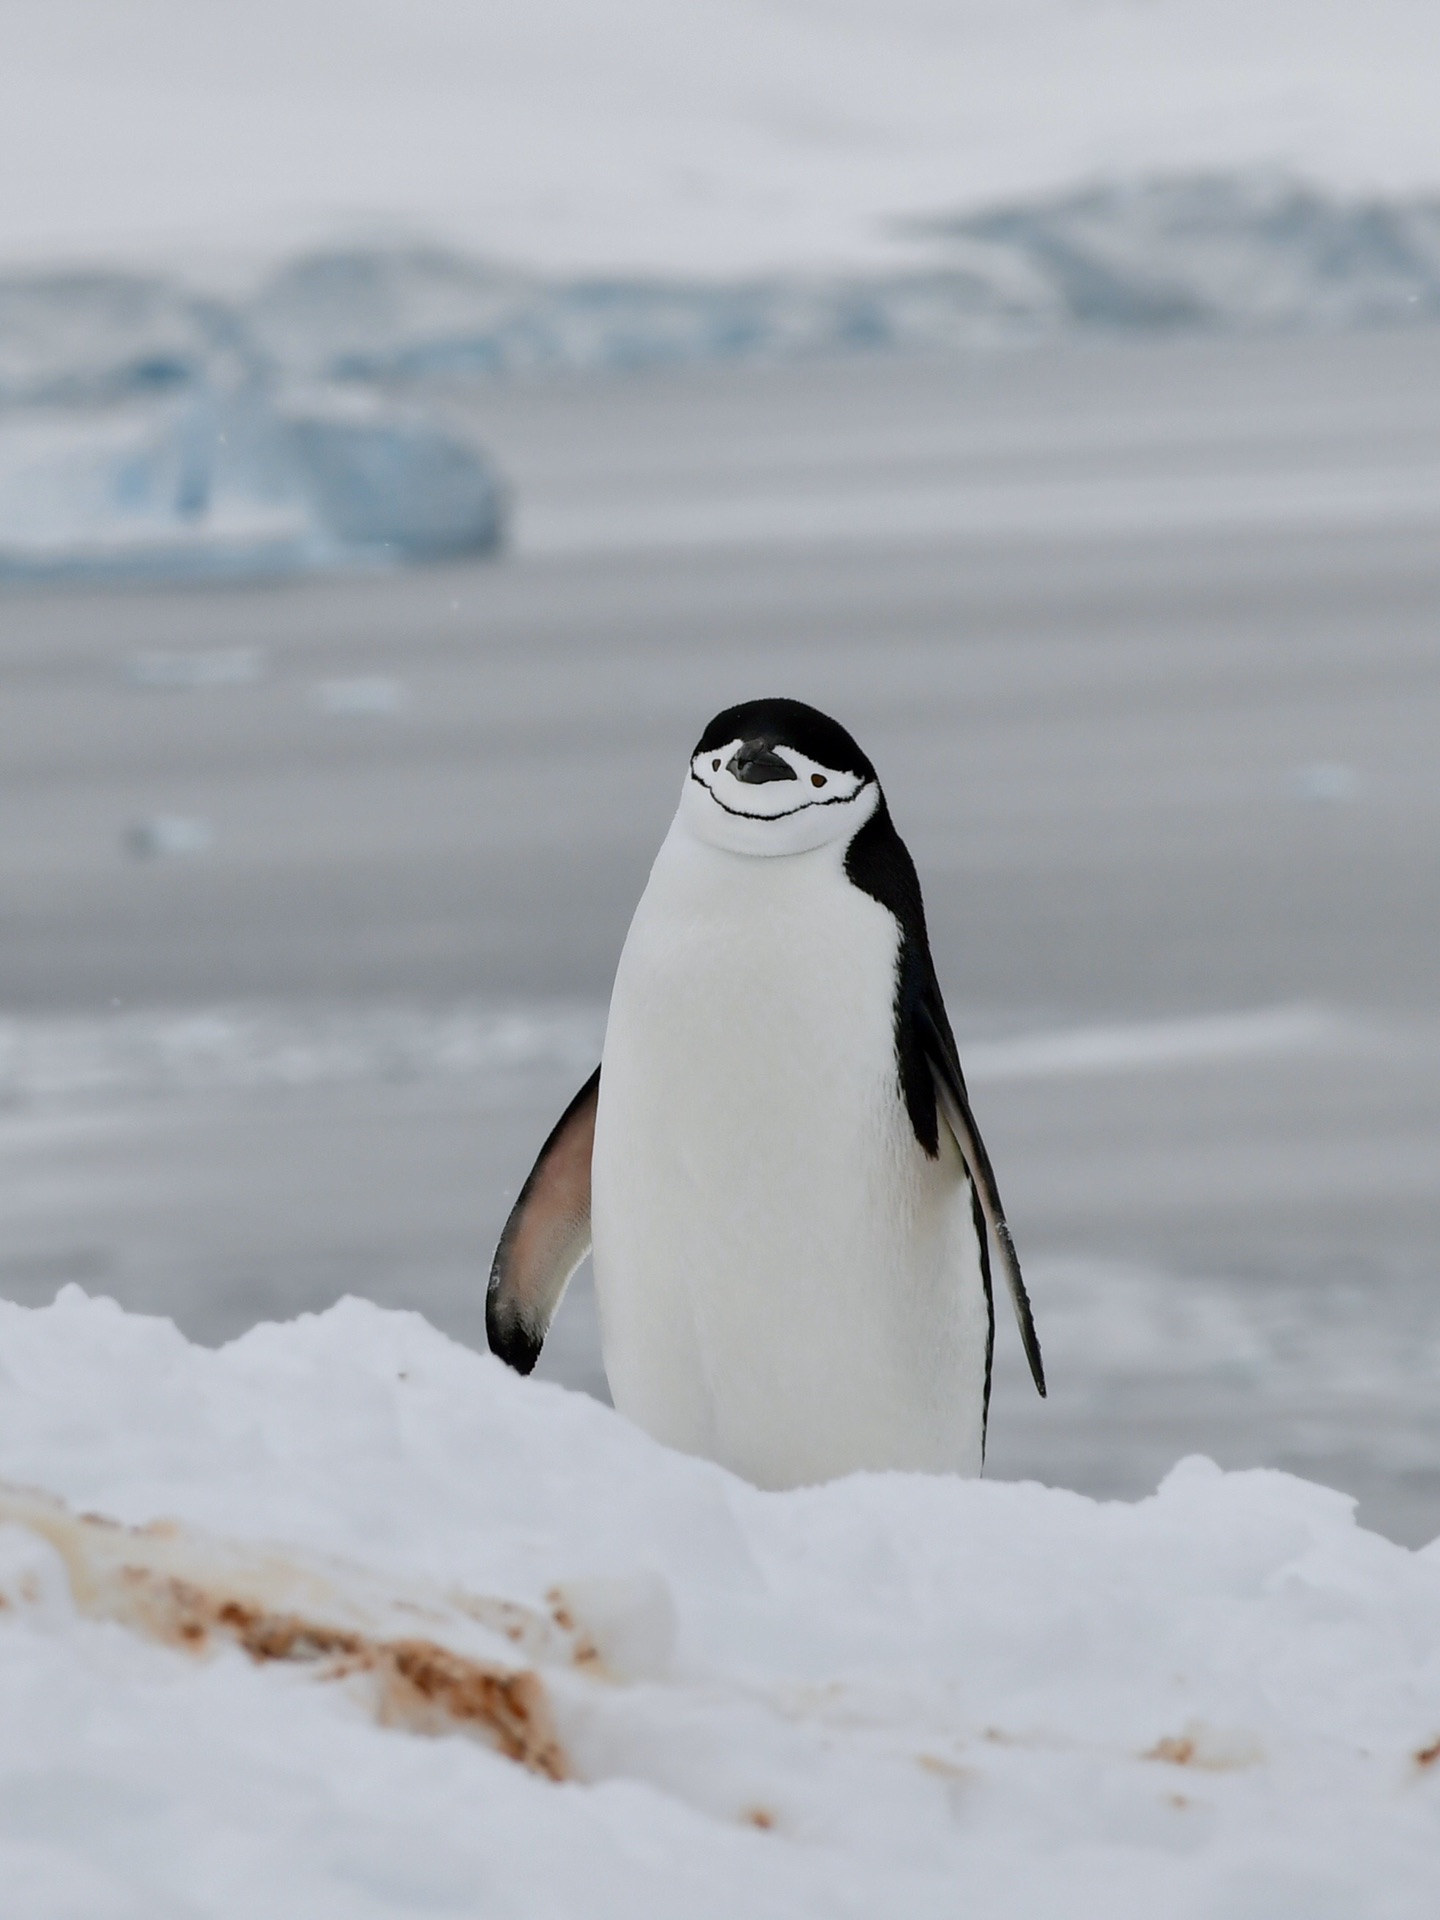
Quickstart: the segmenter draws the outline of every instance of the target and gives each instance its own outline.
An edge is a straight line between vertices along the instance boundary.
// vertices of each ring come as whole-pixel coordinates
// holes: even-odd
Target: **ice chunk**
[[[494,470],[472,445],[417,413],[375,409],[358,396],[345,396],[322,408],[313,403],[281,414],[284,443],[293,461],[298,483],[319,529],[342,549],[392,552],[412,559],[490,551],[500,540],[504,509],[502,490]]]
[[[251,685],[263,678],[266,666],[265,656],[260,649],[246,647],[185,652],[171,651],[146,651],[133,656],[124,663],[124,677],[134,687],[157,690],[183,690]]]
[[[321,682],[314,690],[314,703],[323,714],[339,717],[392,716],[400,712],[406,703],[406,690],[400,682],[388,676],[358,676]]]
[[[1356,768],[1342,763],[1317,762],[1295,768],[1292,775],[1293,789],[1300,798],[1323,804],[1341,804],[1350,802],[1358,797],[1361,783]]]
[[[211,824],[202,818],[166,814],[149,817],[133,823],[126,831],[125,840],[129,850],[136,858],[149,859],[195,855],[209,851],[213,844],[214,834]]]

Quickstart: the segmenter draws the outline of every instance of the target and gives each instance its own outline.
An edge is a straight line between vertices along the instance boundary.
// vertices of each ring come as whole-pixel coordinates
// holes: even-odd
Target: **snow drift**
[[[257,1329],[217,1353],[68,1288],[47,1311],[0,1307],[0,1878],[26,1915],[717,1914],[1115,1916],[1412,1916],[1430,1912],[1440,1852],[1440,1548],[1414,1554],[1356,1528],[1347,1499],[1285,1476],[1182,1462],[1153,1497],[1128,1507],[1041,1488],[889,1475],[764,1496],[708,1464],[667,1453],[596,1402],[516,1377],[407,1316],[348,1301],[321,1317]],[[414,1712],[416,1670],[508,1687],[539,1747],[433,1703]],[[431,1666],[404,1670],[397,1648],[420,1642]]]

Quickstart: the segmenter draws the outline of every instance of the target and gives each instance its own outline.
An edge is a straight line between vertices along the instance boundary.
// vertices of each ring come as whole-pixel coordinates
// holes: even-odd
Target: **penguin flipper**
[[[531,1373],[567,1284],[591,1247],[591,1166],[600,1077],[598,1066],[548,1136],[506,1222],[492,1264],[486,1299],[486,1326],[490,1350],[521,1374]]]
[[[1040,1397],[1047,1396],[1043,1362],[1030,1304],[1012,1237],[1004,1213],[990,1160],[972,1114],[958,1057],[942,1005],[938,1021],[933,1010],[923,1002],[917,1012],[920,1034],[936,1091],[937,1104],[959,1148],[1004,1271],[1030,1371]]]

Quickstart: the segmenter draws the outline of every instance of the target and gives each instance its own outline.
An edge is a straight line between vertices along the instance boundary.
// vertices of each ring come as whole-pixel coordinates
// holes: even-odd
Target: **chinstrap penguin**
[[[795,700],[769,699],[726,709],[706,727],[685,774],[680,803],[628,932],[614,984],[602,1061],[547,1140],[505,1227],[490,1277],[486,1321],[492,1349],[522,1373],[532,1369],[567,1281],[592,1244],[605,1366],[616,1408],[664,1442],[720,1462],[765,1488],[796,1486],[867,1468],[979,1473],[984,1459],[994,1340],[992,1247],[1011,1294],[1036,1388],[1046,1390],[1030,1308],[989,1160],[974,1120],[930,953],[919,882],[869,760],[839,723]]]

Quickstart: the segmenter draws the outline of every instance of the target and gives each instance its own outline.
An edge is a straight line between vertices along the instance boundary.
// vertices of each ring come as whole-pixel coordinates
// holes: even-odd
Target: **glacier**
[[[971,351],[1082,332],[1273,331],[1431,323],[1440,317],[1440,197],[1343,196],[1277,172],[1161,176],[1099,185],[902,224],[912,252],[924,253],[900,271],[775,273],[737,277],[541,274],[420,240],[317,247],[280,262],[246,293],[221,298],[157,273],[0,271],[0,420],[32,407],[85,407],[234,385],[238,365],[252,381],[372,387],[388,383],[887,351]]]
[[[1430,1913],[1440,1852],[1440,1544],[1414,1553],[1359,1529],[1344,1496],[1281,1474],[1182,1461],[1149,1499],[1111,1504],[1041,1487],[889,1474],[764,1495],[708,1463],[668,1452],[595,1401],[511,1373],[406,1315],[353,1300],[213,1350],[70,1287],[46,1310],[0,1309],[0,1876],[26,1915],[453,1915],[949,1915],[972,1906],[1002,1920],[1363,1916],[1399,1920]]]

